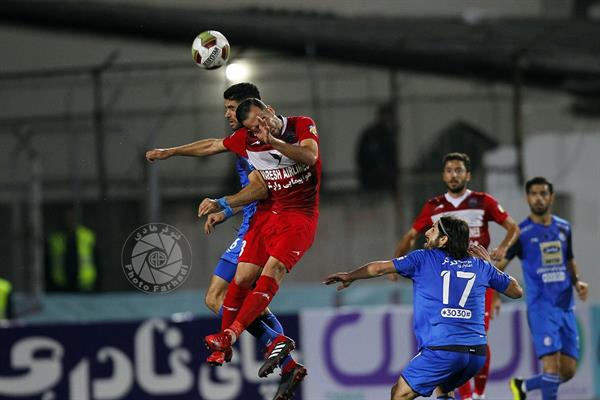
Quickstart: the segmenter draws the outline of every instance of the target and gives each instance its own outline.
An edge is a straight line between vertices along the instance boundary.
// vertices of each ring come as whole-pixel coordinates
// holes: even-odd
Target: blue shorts
[[[241,251],[245,244],[244,238],[245,234],[239,235],[232,243],[226,251],[222,254],[221,259],[237,265],[239,256]]]
[[[225,252],[222,255],[219,262],[215,268],[213,275],[219,276],[227,282],[231,282],[235,274],[237,267],[238,259],[239,255],[245,244],[245,242],[243,239],[245,232],[243,234],[239,234],[238,236]]]
[[[579,341],[579,336],[575,316],[572,310],[567,311],[559,309],[540,309],[533,307],[528,307],[527,315],[536,353],[539,359],[543,356],[557,352],[578,359],[580,350]]]
[[[215,268],[213,275],[218,276],[223,279],[227,282],[230,283],[233,279],[235,275],[237,268],[237,264],[234,264],[224,259],[220,259],[219,262]]]
[[[440,386],[444,392],[449,392],[462,385],[474,376],[485,365],[486,356],[459,352],[442,350],[432,350],[424,347],[409,363],[406,368],[402,371],[401,375],[414,392],[424,397],[428,397],[432,394],[436,387]]]

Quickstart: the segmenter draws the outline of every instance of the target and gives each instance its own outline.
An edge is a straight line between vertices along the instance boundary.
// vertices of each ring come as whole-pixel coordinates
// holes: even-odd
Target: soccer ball
[[[195,63],[200,67],[211,70],[216,69],[226,64],[230,54],[230,46],[228,41],[223,34],[217,31],[209,30],[201,33],[197,36],[192,45],[192,57]]]

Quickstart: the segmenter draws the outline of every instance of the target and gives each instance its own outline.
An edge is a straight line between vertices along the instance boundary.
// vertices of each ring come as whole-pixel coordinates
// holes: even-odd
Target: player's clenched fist
[[[145,155],[147,160],[151,162],[158,160],[161,160],[166,159],[172,156],[173,155],[171,150],[169,149],[152,149],[154,150],[147,151]]]
[[[323,280],[324,285],[329,285],[333,284],[337,282],[340,282],[341,284],[337,286],[337,291],[342,290],[350,286],[353,281],[353,279],[351,278],[349,273],[348,273],[342,272],[344,273],[339,273],[333,274],[327,277]]]
[[[588,296],[588,284],[585,282],[578,280],[575,285],[576,292],[577,292],[579,297],[581,301],[586,301]]]
[[[215,199],[205,198],[200,204],[198,210],[198,217],[201,217],[205,215],[219,211],[221,208]]]

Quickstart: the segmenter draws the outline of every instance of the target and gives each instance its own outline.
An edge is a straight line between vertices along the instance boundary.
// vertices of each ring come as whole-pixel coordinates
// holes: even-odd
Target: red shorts
[[[318,217],[294,211],[257,211],[251,221],[249,229],[244,238],[244,243],[238,259],[239,262],[251,263],[260,266],[264,266],[271,255],[284,264],[289,272],[311,246],[315,236]]]
[[[492,306],[494,294],[494,290],[489,288],[486,289],[485,300],[485,312],[484,317],[485,331],[487,332],[489,329],[490,319],[492,310]]]

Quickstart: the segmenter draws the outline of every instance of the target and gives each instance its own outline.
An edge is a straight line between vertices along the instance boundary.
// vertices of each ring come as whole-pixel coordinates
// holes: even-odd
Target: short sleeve
[[[418,250],[410,252],[406,255],[392,260],[397,273],[404,277],[412,279],[416,274],[420,265],[423,261],[423,250]]]
[[[489,271],[489,286],[499,292],[504,293],[508,287],[510,283],[510,279],[509,275],[499,270],[486,261],[482,261],[487,265],[485,265]]]
[[[296,124],[296,134],[299,142],[304,140],[309,139],[315,140],[319,144],[319,138],[316,126],[314,120],[308,117],[298,117]]]
[[[505,257],[509,260],[512,260],[515,256],[521,259],[522,259],[522,247],[521,242],[519,237],[516,242],[508,249]]]
[[[431,218],[432,214],[432,207],[428,201],[423,207],[420,212],[418,216],[413,223],[412,228],[416,230],[416,231],[420,233],[431,226],[432,226],[432,222]]]
[[[499,204],[495,198],[491,196],[486,194],[484,198],[485,210],[488,216],[488,220],[491,220],[501,225],[509,216],[508,212]]]
[[[247,130],[244,128],[242,128],[237,130],[223,140],[223,144],[225,148],[230,151],[235,153],[242,157],[247,158],[246,146],[246,142]]]

